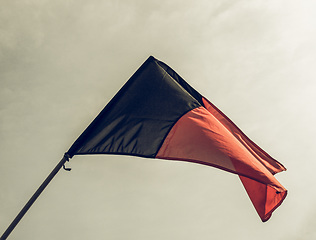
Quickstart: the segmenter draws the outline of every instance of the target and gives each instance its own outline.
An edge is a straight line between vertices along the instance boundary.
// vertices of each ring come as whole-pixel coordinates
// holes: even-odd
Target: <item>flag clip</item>
[[[69,156],[66,152],[64,155],[65,162],[67,162],[65,161],[69,162]],[[65,167],[65,163],[63,165],[63,169],[67,171],[71,171],[71,168],[69,168]]]

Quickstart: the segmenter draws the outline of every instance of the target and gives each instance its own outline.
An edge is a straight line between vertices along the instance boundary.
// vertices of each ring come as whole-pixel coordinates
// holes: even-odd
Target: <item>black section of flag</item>
[[[156,60],[156,61],[171,77],[178,82],[181,86],[182,87],[193,97],[197,100],[198,100],[201,105],[204,106],[204,104],[202,100],[202,95],[199,93],[193,88],[170,67],[168,65],[161,61]]]
[[[153,57],[149,57],[145,62],[127,82],[69,149],[68,153],[70,157],[77,154],[124,154],[148,157],[155,157],[165,138],[176,121],[187,112],[202,105],[201,95],[186,83],[181,77],[165,64],[157,60]]]

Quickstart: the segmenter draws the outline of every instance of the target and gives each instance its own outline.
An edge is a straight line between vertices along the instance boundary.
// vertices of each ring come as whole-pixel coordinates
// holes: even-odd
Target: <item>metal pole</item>
[[[17,225],[25,214],[36,200],[42,192],[54,177],[57,173],[64,165],[66,161],[70,161],[66,153],[64,156],[44,181],[33,195],[22,209],[9,226],[3,234],[0,239],[0,240],[4,240],[7,239],[7,238]],[[71,170],[69,169],[64,167],[65,170]]]

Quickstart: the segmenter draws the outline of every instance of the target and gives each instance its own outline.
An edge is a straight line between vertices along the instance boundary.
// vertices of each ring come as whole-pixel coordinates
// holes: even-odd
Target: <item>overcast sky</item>
[[[120,156],[75,156],[68,165],[72,168],[71,173],[61,170],[12,233],[9,239],[38,240],[72,239],[151,240],[233,239],[248,240],[308,240],[316,238],[315,146],[316,98],[316,2],[312,0],[243,0],[163,0],[159,1],[69,0],[0,0],[0,212],[0,235],[4,231],[24,205],[80,134],[143,62],[151,55],[168,64],[192,86],[230,117],[254,142],[287,167],[288,171],[278,174],[277,178],[289,191],[288,196],[269,221],[262,223],[237,176],[215,168],[191,163]]]

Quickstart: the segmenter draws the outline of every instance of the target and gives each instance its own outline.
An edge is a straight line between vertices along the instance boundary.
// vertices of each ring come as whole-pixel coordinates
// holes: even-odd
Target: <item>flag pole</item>
[[[62,167],[66,170],[68,171],[72,170],[69,168],[65,168],[65,165],[64,165],[66,161],[69,161],[69,157],[66,153],[64,156],[52,171],[47,177],[37,190],[25,205],[6,230],[1,237],[0,240],[5,240],[10,234],[23,217],[25,214],[36,200],[46,187]]]

